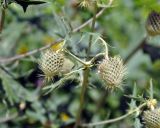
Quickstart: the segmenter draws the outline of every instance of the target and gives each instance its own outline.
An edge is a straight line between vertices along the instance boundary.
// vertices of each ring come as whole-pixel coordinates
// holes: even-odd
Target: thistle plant
[[[137,48],[133,50],[125,60],[121,54],[122,53],[110,53],[113,49],[109,46],[111,42],[95,28],[98,17],[102,15],[105,10],[113,6],[113,0],[109,0],[107,4],[103,4],[107,1],[99,0],[79,0],[79,4],[85,11],[89,10],[85,8],[93,7],[91,13],[93,17],[74,29],[70,23],[68,23],[67,18],[61,18],[55,16],[57,21],[60,25],[58,26],[58,30],[55,32],[60,39],[35,50],[27,52],[23,54],[14,56],[10,58],[4,59],[0,58],[0,62],[3,62],[5,64],[14,61],[19,64],[20,59],[30,56],[29,60],[33,63],[37,64],[37,62],[30,60],[33,58],[33,54],[37,53],[41,53],[38,58],[38,68],[42,71],[44,75],[44,79],[46,86],[42,87],[41,91],[49,91],[44,94],[54,93],[53,98],[56,94],[55,90],[61,87],[67,83],[68,86],[71,82],[75,80],[79,86],[75,88],[79,97],[78,102],[76,102],[76,111],[73,112],[71,126],[75,128],[82,127],[91,127],[110,124],[113,124],[119,121],[129,118],[135,118],[135,123],[131,125],[136,124],[135,128],[140,128],[140,124],[147,128],[160,128],[160,109],[158,105],[158,99],[155,99],[154,95],[153,86],[152,80],[150,80],[150,87],[149,94],[147,93],[148,87],[144,89],[144,94],[138,91],[138,86],[135,84],[134,88],[126,91],[126,87],[122,86],[126,77],[127,73],[127,69],[126,62],[142,47],[143,41]],[[93,91],[93,96],[95,90],[101,94],[102,90],[106,95],[97,95],[101,98],[96,101],[95,100],[91,101],[97,106],[98,110],[101,109],[101,105],[99,105],[99,101],[105,103],[107,111],[106,112],[107,114],[109,108],[106,103],[107,96],[112,95],[111,91],[120,92],[119,88],[123,88],[122,95],[126,98],[128,98],[125,108],[127,108],[127,111],[121,115],[115,118],[110,119],[110,115],[108,115],[108,119],[101,121],[95,121],[93,117],[87,122],[83,120],[83,113],[84,105],[89,104],[86,102],[88,91]],[[29,115],[33,115],[34,118],[38,118],[42,123],[44,127],[49,127],[43,124],[47,123],[50,124],[50,122],[58,123],[53,118],[61,117],[55,108],[55,106],[48,106],[49,112],[48,110],[44,111],[46,104],[53,103],[58,104],[60,100],[58,99],[58,103],[50,101],[45,104],[39,105],[38,101],[41,97],[38,92],[39,87],[36,91],[37,96],[35,104],[30,105],[33,101],[27,99],[34,97],[25,91],[19,91],[18,100],[16,98],[8,97],[11,104],[9,107],[13,105],[15,100],[16,106],[19,106],[20,110]],[[148,17],[146,23],[146,30],[149,36],[154,36],[160,34],[160,17],[159,13],[155,12],[151,12]],[[2,28],[4,28],[4,18],[5,12],[8,7],[11,3],[16,3],[22,6],[24,13],[28,6],[32,4],[34,5],[39,4],[46,3],[42,1],[28,1],[14,0],[6,4],[6,0],[3,0],[2,17],[0,21],[0,32],[2,32]],[[18,79],[11,74],[2,66],[0,64],[0,78],[3,79],[1,83],[7,85],[4,86],[5,94],[9,95],[10,94],[15,95],[15,90],[18,92],[14,87],[15,86],[8,87],[9,83],[7,80],[8,79],[13,81]],[[85,44],[83,51],[84,53],[83,55],[79,54],[80,49],[79,51],[74,49],[75,42],[79,41],[80,44],[84,36]],[[31,112],[25,111],[29,103],[29,107],[33,108],[38,111],[37,117]],[[90,24],[90,32],[87,28],[87,33],[80,30]],[[91,76],[92,78],[94,74],[96,77],[96,85],[92,85]],[[75,93],[73,93],[68,88],[67,92],[71,94],[71,98],[77,98]],[[0,121],[1,122],[6,122],[11,120],[15,118],[15,116],[10,119]],[[47,115],[47,118],[39,118],[42,114]],[[95,53],[91,51],[96,47],[98,49]],[[62,115],[65,115],[65,119],[62,120],[66,120],[70,118],[63,113]],[[58,80],[57,78],[54,82],[54,76],[58,76]],[[133,94],[129,94],[127,93],[133,90]],[[40,112],[36,109],[42,107]],[[144,121],[139,120],[140,115]],[[57,31],[62,27],[62,31],[58,32]],[[22,113],[16,113],[16,117]],[[51,112],[58,113],[56,116]],[[13,86],[15,84],[20,85],[15,82],[13,82]],[[73,39],[76,34],[76,41]],[[96,112],[92,115],[98,115]],[[22,94],[25,94],[24,99]],[[128,74],[132,74],[129,71]],[[8,74],[5,77],[5,73]],[[4,102],[6,97],[2,101]],[[23,80],[28,80],[29,78]],[[119,105],[121,103],[118,101]],[[6,90],[10,90],[7,92]],[[77,107],[77,103],[79,103]],[[54,109],[53,111],[50,109]]]

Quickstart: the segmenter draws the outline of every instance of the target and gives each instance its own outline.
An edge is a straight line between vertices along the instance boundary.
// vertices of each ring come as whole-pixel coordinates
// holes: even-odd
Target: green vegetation
[[[1,0],[0,13],[0,128],[74,128],[85,127],[108,128],[140,128],[144,127],[153,128],[160,128],[159,94],[160,90],[160,51],[159,43],[160,25],[160,2],[157,0],[39,0]],[[146,122],[146,125],[142,122]]]

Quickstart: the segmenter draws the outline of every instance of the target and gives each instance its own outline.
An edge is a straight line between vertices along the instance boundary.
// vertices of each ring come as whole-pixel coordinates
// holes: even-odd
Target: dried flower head
[[[143,115],[143,117],[144,123],[146,128],[160,128],[160,108],[155,108],[157,109],[145,111]]]
[[[63,54],[59,51],[56,51],[56,52],[51,49],[46,50],[43,54],[42,52],[41,58],[39,62],[40,68],[43,72],[47,81],[50,81],[52,78],[54,76],[60,72],[61,72],[62,67],[64,62],[64,58]]]
[[[111,89],[112,90],[118,87],[122,84],[124,77],[126,73],[126,69],[124,65],[123,66],[123,62],[121,58],[122,57],[116,56],[115,57],[105,58],[99,66],[98,69],[100,70],[98,71],[100,76],[104,81],[105,82],[105,86],[107,89]]]
[[[159,35],[160,33],[160,14],[154,11],[152,11],[149,15],[147,19],[146,25],[146,29],[149,35],[152,36]]]

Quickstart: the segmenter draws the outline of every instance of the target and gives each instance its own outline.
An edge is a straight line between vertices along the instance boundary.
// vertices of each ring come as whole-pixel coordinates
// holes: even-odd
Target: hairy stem
[[[59,44],[58,43],[63,41],[64,40],[60,39],[56,41],[46,45],[40,48],[36,49],[33,50],[23,54],[12,56],[14,57],[6,58],[1,58],[0,56],[0,63],[6,63],[18,60],[32,55],[38,52],[40,52],[49,48],[55,44]]]
[[[80,103],[79,108],[77,113],[76,122],[74,128],[77,128],[80,122],[82,111],[84,103],[86,88],[87,90],[88,83],[89,69],[90,68],[86,68],[83,73],[83,80],[81,92],[80,97]]]
[[[64,52],[65,52],[71,56],[73,58],[78,61],[82,64],[87,66],[87,63],[83,61],[70,52],[69,51],[65,49]]]
[[[141,104],[138,108],[134,108],[136,109],[130,111],[126,114],[117,118],[112,119],[98,122],[93,123],[83,124],[80,126],[85,127],[89,127],[101,125],[112,123],[119,121],[126,118],[127,117],[138,111],[143,108],[143,107],[147,105],[147,103],[145,103]]]
[[[80,96],[80,103],[76,119],[75,127],[73,128],[77,128],[78,124],[79,125],[81,118],[81,116],[83,108],[85,96],[87,90],[88,82],[89,72],[89,68],[88,66],[84,67],[86,68],[83,73],[83,79],[82,88]],[[88,47],[86,59],[89,59],[89,56],[91,48],[92,41],[93,35],[91,35],[90,34]],[[92,22],[91,31],[93,32],[95,27],[96,17],[97,6],[95,2],[95,11]]]
[[[100,37],[99,39],[101,40],[105,48],[105,58],[108,58],[108,48],[107,43],[104,41],[105,40]]]

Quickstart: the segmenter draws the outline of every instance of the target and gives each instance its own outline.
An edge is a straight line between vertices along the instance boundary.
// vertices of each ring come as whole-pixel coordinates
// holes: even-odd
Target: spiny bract
[[[98,71],[101,78],[104,80],[106,89],[115,89],[115,88],[120,86],[122,84],[123,80],[124,77],[126,73],[126,69],[124,65],[123,66],[123,62],[122,59],[118,56],[114,56],[116,57],[105,58],[99,66],[98,69],[100,70]]]
[[[160,108],[155,108],[157,109],[144,111],[143,117],[144,123],[146,128],[160,128]]]
[[[63,54],[59,51],[56,51],[56,52],[51,49],[47,49],[44,53],[41,54],[41,57],[39,62],[40,68],[43,72],[45,76],[46,79],[48,80],[52,79],[52,77],[59,73],[59,71],[60,73],[64,62],[64,58]]]

